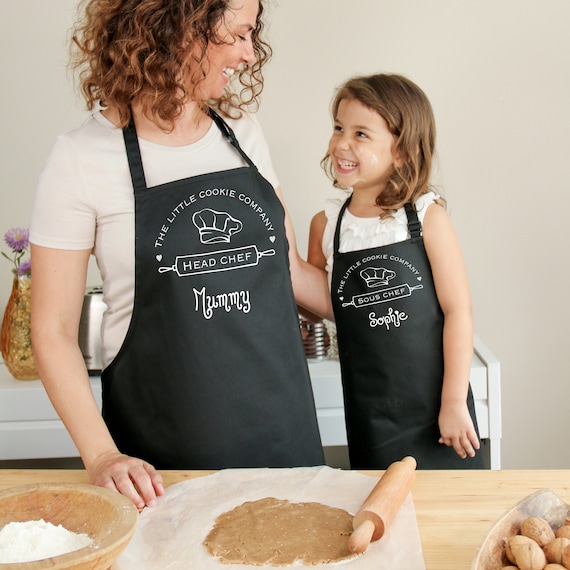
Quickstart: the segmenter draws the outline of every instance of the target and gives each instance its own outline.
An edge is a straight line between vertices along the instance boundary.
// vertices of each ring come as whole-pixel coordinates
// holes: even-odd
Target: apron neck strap
[[[413,239],[417,238],[421,236],[421,224],[418,218],[417,213],[415,209],[411,204],[407,203],[405,206],[405,211],[407,216],[408,222],[408,229],[410,233],[410,237]]]
[[[422,231],[421,232],[422,227],[417,214],[414,208],[411,204],[407,203],[405,206],[405,210],[408,221],[408,228],[411,239],[415,239],[421,237]],[[335,230],[333,247],[335,252],[339,251],[341,222],[344,214],[352,198],[351,194],[342,206],[339,212]]]
[[[348,206],[352,198],[352,195],[349,196],[344,203],[341,208],[338,215],[336,227],[334,236],[333,251],[338,253],[340,242],[340,234],[341,224],[344,213]]]
[[[135,193],[145,191],[147,187],[141,156],[139,143],[133,116],[131,112],[131,118],[128,125],[123,129],[123,133],[132,182]],[[251,168],[256,166],[241,148],[233,131],[221,117],[209,107],[208,113],[223,135]]]
[[[241,148],[237,139],[233,131],[229,125],[223,120],[221,116],[216,113],[212,108],[208,108],[209,115],[229,142],[237,151],[248,165],[255,168],[254,164],[245,152]]]
[[[141,157],[140,148],[133,116],[131,111],[131,117],[128,125],[123,130],[123,136],[125,143],[131,178],[135,193],[146,190],[147,188],[145,176]]]

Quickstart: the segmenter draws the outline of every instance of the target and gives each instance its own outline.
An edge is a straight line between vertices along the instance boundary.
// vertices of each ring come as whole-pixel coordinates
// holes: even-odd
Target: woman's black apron
[[[344,253],[339,252],[341,220],[352,197],[348,197],[339,213],[334,240],[334,258],[331,291],[337,331],[345,404],[345,414],[351,467],[359,469],[386,469],[391,463],[409,455],[414,456],[420,469],[483,468],[481,453],[474,458],[461,459],[452,448],[439,443],[438,419],[443,381],[443,314],[437,299],[430,266],[421,235],[421,225],[413,208],[406,206],[410,239],[394,244]],[[472,393],[469,387],[467,404],[476,427]]]
[[[123,131],[135,196],[135,293],[133,313],[126,338],[116,358],[103,372],[103,416],[120,451],[144,459],[160,469],[202,469],[311,466],[324,463],[312,391],[291,282],[283,208],[275,192],[240,147],[231,128],[212,111],[211,118],[248,166],[179,180],[147,189],[134,122]]]

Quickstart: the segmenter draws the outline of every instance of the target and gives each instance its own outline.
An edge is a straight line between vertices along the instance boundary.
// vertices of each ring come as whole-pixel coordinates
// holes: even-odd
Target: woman
[[[140,507],[153,504],[164,488],[156,469],[307,466],[324,463],[311,389],[299,328],[295,301],[326,315],[326,275],[300,260],[265,141],[255,118],[242,109],[255,101],[263,85],[261,70],[271,51],[262,40],[262,4],[257,0],[85,0],[85,16],[74,33],[75,67],[80,70],[81,86],[92,117],[78,129],[59,137],[40,180],[32,218],[33,308],[33,342],[39,373],[52,402],[73,438],[93,483],[120,491]],[[77,336],[89,258],[93,252],[101,272],[106,310],[103,326],[103,422],[92,395]],[[239,79],[240,97],[226,90],[231,79]]]

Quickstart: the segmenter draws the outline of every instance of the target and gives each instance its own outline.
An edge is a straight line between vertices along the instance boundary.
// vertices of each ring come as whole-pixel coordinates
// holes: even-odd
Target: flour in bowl
[[[12,522],[4,526],[0,531],[0,563],[14,563],[34,561],[52,557],[75,551],[92,544],[92,540],[87,534],[71,532],[60,525],[56,526],[41,519],[36,521],[18,522]]]

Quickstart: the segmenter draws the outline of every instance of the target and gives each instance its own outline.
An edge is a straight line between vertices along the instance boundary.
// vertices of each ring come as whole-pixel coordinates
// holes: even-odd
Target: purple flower
[[[31,259],[27,259],[21,263],[17,269],[17,275],[21,277],[22,276],[30,275],[31,273]]]
[[[29,260],[22,263],[21,261],[29,247],[29,229],[13,228],[4,234],[4,239],[6,243],[12,251],[10,256],[4,252],[0,252],[1,256],[10,261],[13,265],[12,272],[17,276],[31,276],[31,261]]]
[[[26,250],[29,246],[29,230],[21,228],[14,228],[5,233],[4,239],[7,245],[15,252],[22,252]]]

